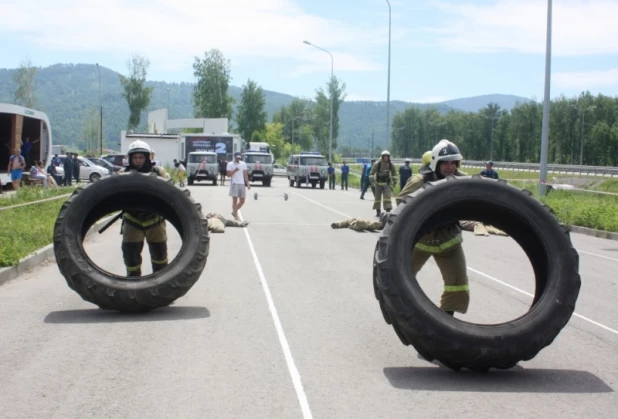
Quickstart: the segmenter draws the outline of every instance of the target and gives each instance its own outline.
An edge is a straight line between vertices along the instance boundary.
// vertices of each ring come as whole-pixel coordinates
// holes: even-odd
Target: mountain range
[[[55,144],[80,145],[82,141],[86,113],[99,110],[99,75],[96,64],[56,64],[38,69],[35,79],[36,109],[43,111],[49,116],[52,126],[53,139]],[[385,137],[386,102],[368,101],[345,101],[340,108],[340,129],[338,144],[366,149],[374,132],[374,146],[383,145]],[[100,98],[103,110],[104,139],[108,148],[119,148],[120,131],[126,128],[129,113],[117,72],[100,66]],[[155,109],[166,108],[169,100],[169,119],[193,118],[192,92],[194,83],[168,83],[160,81],[147,81],[146,85],[154,87],[149,108],[142,116],[142,129],[146,130],[147,112]],[[452,110],[476,112],[493,102],[508,111],[519,102],[524,102],[530,99],[513,95],[493,94],[466,98],[455,99],[437,103],[414,103],[392,100],[389,107],[391,117],[411,106],[422,108],[436,107],[442,114]],[[292,102],[294,95],[265,90],[264,94],[269,121],[275,111]],[[16,69],[0,69],[0,102],[13,103],[13,93],[16,87],[12,77]],[[230,86],[229,93],[235,100],[235,108],[240,102],[242,87]]]

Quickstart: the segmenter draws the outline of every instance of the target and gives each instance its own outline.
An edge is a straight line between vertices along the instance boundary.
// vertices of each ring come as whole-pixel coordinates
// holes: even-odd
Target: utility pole
[[[547,23],[546,55],[545,74],[544,110],[543,112],[540,167],[540,178],[539,189],[538,191],[540,196],[545,196],[547,189],[547,175],[548,169],[547,165],[548,153],[549,122],[550,112],[550,93],[551,71],[551,43],[552,21],[552,0],[548,0]]]
[[[100,118],[99,130],[100,140],[100,155],[103,155],[103,123],[102,125],[103,117],[103,110],[101,100],[101,85],[100,72],[100,68],[98,63],[96,63],[97,71],[98,71],[99,91],[99,96]]]
[[[391,6],[389,0],[385,0],[388,4],[389,10],[389,30],[388,53],[388,71],[387,92],[386,115],[386,126],[387,132],[386,145],[386,149],[389,149],[390,145],[391,137],[391,132],[390,109],[390,84],[391,62]]]
[[[373,160],[374,154],[374,127],[372,127],[371,147],[371,157]]]

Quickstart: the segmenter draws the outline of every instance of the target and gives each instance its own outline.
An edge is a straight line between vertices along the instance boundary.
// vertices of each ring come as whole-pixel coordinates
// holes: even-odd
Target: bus
[[[0,177],[3,186],[10,183],[10,175],[6,173],[10,157],[14,152],[15,148],[19,149],[26,161],[25,173],[29,171],[33,161],[43,161],[45,169],[51,163],[52,135],[49,119],[45,113],[16,105],[4,103],[0,103]],[[23,145],[27,138],[31,144],[29,155],[23,155]]]

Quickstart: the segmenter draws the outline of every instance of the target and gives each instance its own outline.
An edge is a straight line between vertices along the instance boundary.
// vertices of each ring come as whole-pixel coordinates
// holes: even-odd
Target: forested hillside
[[[57,64],[38,69],[35,80],[36,109],[46,112],[50,118],[55,143],[84,147],[83,133],[95,118],[98,122],[99,90],[99,79],[96,64]],[[385,102],[343,102],[340,113],[341,124],[338,145],[364,149],[370,145],[372,131],[376,131],[374,137],[376,147],[383,145],[385,137],[386,111]],[[106,147],[117,149],[121,130],[126,129],[129,111],[123,96],[118,73],[102,66],[100,70],[101,86],[101,102],[103,106],[103,120],[104,140]],[[169,118],[193,118],[192,83],[171,83],[152,81],[146,85],[154,87],[151,101],[148,111],[167,107],[169,90]],[[421,109],[434,107],[445,113],[454,108],[449,103],[456,103],[458,109],[476,111],[490,102],[499,103],[501,107],[508,109],[512,106],[513,97],[506,95],[490,95],[444,102],[439,104],[414,104]],[[13,93],[16,87],[12,79],[15,69],[0,69],[0,102],[13,103]],[[269,91],[264,91],[269,119],[281,106],[288,105],[294,98],[290,95]],[[413,105],[407,102],[391,101],[391,116]],[[228,93],[236,100],[234,110],[240,101],[241,87],[231,86]],[[141,130],[146,130],[147,111],[141,117]],[[232,121],[231,130],[236,124]]]

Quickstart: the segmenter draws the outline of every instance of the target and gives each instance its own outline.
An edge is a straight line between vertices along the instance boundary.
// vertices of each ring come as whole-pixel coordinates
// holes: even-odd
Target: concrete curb
[[[1,286],[17,278],[28,271],[38,266],[48,260],[55,257],[53,243],[52,243],[36,251],[20,260],[19,264],[15,266],[0,268],[0,286]],[[87,235],[84,241],[88,241],[101,226],[112,218],[108,217],[97,222]]]
[[[605,239],[618,241],[618,233],[610,232],[601,230],[597,230],[589,228],[577,226],[570,226],[570,232],[575,233],[587,235]]]

